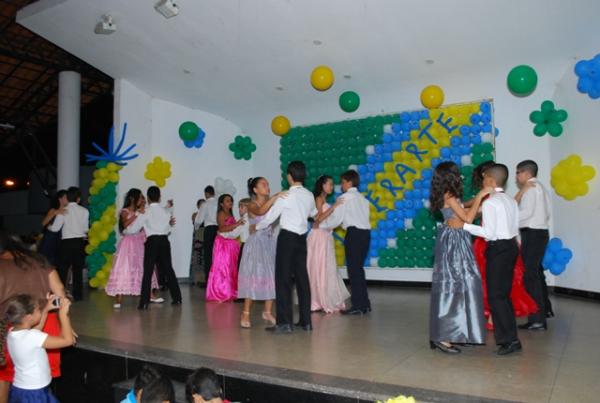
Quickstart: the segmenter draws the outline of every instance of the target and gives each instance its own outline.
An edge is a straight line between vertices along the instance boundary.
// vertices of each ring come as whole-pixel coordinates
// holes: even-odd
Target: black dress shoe
[[[496,354],[501,356],[506,355],[513,353],[518,352],[522,350],[522,346],[519,340],[517,340],[510,343],[504,344],[502,344],[496,352]]]
[[[182,300],[175,300],[171,302],[171,305],[175,306],[180,305],[182,304]]]
[[[139,305],[138,303],[137,309],[140,310],[148,310],[149,306],[149,304],[144,303],[140,303]]]
[[[430,341],[430,348],[433,349],[437,349],[445,353],[450,354],[457,354],[461,352],[461,350],[457,347],[452,345],[448,346],[447,346],[440,342]]]
[[[344,315],[362,315],[367,314],[370,310],[370,308],[361,309],[351,308],[350,309],[344,310],[341,311],[341,314]]]
[[[546,312],[546,318],[553,318],[555,315],[553,311],[550,311]]]
[[[519,329],[526,330],[534,331],[547,330],[547,326],[545,323],[537,322],[532,323],[528,322],[526,323],[518,326]]]
[[[266,331],[271,332],[274,334],[291,334],[293,331],[292,326],[288,324],[284,324],[286,325],[278,325],[272,326],[265,328]]]
[[[313,328],[312,324],[302,324],[299,322],[294,324],[294,328],[300,328],[306,331],[312,331],[313,329]]]

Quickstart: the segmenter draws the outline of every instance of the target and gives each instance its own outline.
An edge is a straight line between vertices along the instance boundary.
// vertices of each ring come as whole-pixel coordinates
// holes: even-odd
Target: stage
[[[428,340],[429,289],[372,286],[369,290],[374,312],[365,316],[351,316],[312,314],[314,332],[296,331],[291,335],[273,335],[263,330],[264,324],[260,318],[262,303],[253,306],[252,329],[240,329],[239,322],[242,305],[233,303],[204,303],[202,290],[195,286],[183,284],[183,306],[171,307],[167,292],[165,305],[153,304],[148,311],[137,311],[135,298],[126,299],[119,311],[112,308],[112,300],[101,291],[92,291],[72,307],[73,324],[80,337],[78,349],[143,361],[189,370],[208,365],[224,376],[226,397],[240,400],[241,390],[228,390],[227,378],[329,394],[332,398],[325,401],[371,401],[401,394],[412,395],[420,401],[457,401],[593,402],[599,394],[600,350],[596,347],[600,336],[600,306],[599,302],[554,296],[553,301],[556,317],[549,320],[549,331],[535,333],[520,331],[524,352],[501,358],[494,355],[493,335],[488,333],[487,346],[463,348],[463,354],[451,356],[429,349]]]

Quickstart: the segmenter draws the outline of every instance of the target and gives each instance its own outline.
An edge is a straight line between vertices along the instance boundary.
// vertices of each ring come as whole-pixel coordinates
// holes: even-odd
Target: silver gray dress
[[[444,223],[438,229],[435,247],[435,254],[432,278],[430,315],[430,341],[446,341],[458,343],[484,344],[486,335],[482,283],[479,270],[473,254],[471,237],[469,233],[462,229],[453,229],[445,223],[453,214],[452,209],[444,207],[441,211],[444,217]]]

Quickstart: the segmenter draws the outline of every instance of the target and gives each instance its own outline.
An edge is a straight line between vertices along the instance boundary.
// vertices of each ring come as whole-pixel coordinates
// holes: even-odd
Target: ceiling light
[[[322,41],[318,40],[313,40],[313,44],[317,46],[321,45],[322,43]]]
[[[6,179],[4,182],[4,185],[7,187],[13,187],[15,185],[15,181],[10,179]]]
[[[350,74],[346,74],[342,76],[344,77],[343,78],[347,79],[351,79],[352,76]]]
[[[435,63],[435,61],[431,59],[427,59],[426,61],[425,59],[425,63],[429,65],[431,65]]]
[[[109,35],[115,32],[117,28],[115,23],[113,23],[112,19],[112,15],[106,14],[102,16],[100,21],[96,24],[94,31],[97,34]]]
[[[283,91],[285,89],[281,86],[278,86],[274,88],[279,91]]]
[[[160,0],[155,4],[154,9],[166,18],[170,18],[175,16],[179,14],[179,9],[177,5],[171,0]]]

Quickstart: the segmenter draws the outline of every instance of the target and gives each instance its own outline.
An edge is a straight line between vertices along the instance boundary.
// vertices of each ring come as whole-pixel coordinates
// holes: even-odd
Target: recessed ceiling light
[[[190,70],[184,69],[183,68],[183,72],[186,74],[190,74],[192,72]]]
[[[274,88],[279,91],[283,91],[285,89],[281,86],[278,86]]]
[[[322,45],[323,42],[319,40],[313,40],[313,44],[317,46]]]
[[[345,74],[344,76],[343,74],[343,78],[347,79],[351,79],[353,77],[349,74]]]
[[[426,61],[425,59],[425,63],[429,65],[431,65],[435,63],[435,61],[431,59],[427,59]]]
[[[170,0],[160,0],[155,4],[154,9],[166,18],[170,18],[175,16],[179,14],[179,9],[177,5],[174,1]]]
[[[107,14],[102,15],[101,19],[96,25],[94,30],[95,34],[104,35],[108,35],[114,33],[117,29],[116,25],[113,21],[111,15]]]

